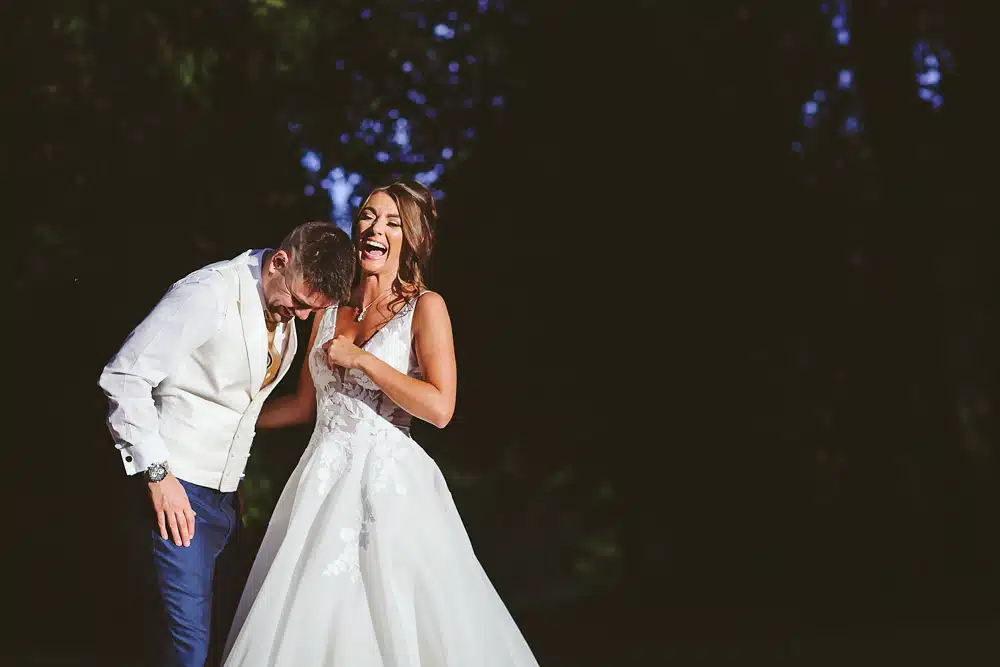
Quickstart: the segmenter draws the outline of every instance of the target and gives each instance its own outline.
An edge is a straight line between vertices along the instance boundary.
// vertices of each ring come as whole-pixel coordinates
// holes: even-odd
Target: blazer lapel
[[[240,294],[239,307],[244,337],[246,345],[250,379],[250,394],[251,398],[259,393],[266,369],[267,357],[267,344],[266,327],[263,310],[256,282],[248,266],[244,264],[239,270],[240,280]]]

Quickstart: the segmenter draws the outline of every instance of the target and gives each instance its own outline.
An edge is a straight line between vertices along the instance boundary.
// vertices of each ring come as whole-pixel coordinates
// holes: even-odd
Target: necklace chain
[[[391,291],[392,287],[390,286],[377,297],[366,306],[364,306],[359,310],[354,319],[354,321],[359,322],[363,321],[367,311],[371,306],[378,302],[383,298]]]

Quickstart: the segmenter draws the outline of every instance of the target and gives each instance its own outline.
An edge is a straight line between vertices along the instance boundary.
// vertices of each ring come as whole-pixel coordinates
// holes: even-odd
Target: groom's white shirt
[[[142,472],[153,462],[167,461],[173,474],[184,481],[224,491],[234,491],[244,473],[261,405],[285,374],[297,349],[295,326],[289,322],[274,339],[280,350],[283,337],[288,337],[277,377],[262,389],[267,360],[267,338],[260,270],[264,250],[250,250],[233,259],[204,267],[175,283],[129,337],[103,371],[99,383],[111,402],[108,423],[128,475]]]

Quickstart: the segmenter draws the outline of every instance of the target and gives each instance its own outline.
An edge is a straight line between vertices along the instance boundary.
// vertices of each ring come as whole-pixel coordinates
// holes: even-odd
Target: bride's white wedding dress
[[[337,307],[325,310],[308,361],[317,391],[317,420],[312,439],[282,492],[246,585],[226,647],[225,667],[323,667],[413,666],[500,667],[538,665],[533,655],[477,559],[440,469],[408,434],[411,417],[359,370],[328,369],[321,346],[335,335]],[[411,343],[411,325],[415,298],[365,344],[364,348],[403,373],[420,377]]]

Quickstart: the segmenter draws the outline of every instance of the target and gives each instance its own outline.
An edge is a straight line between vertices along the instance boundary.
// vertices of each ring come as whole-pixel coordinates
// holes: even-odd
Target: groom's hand
[[[195,531],[195,513],[191,508],[189,500],[183,487],[174,475],[169,473],[162,481],[148,483],[152,503],[156,514],[161,536],[165,540],[169,539],[167,529],[168,525],[175,545],[188,547]]]

